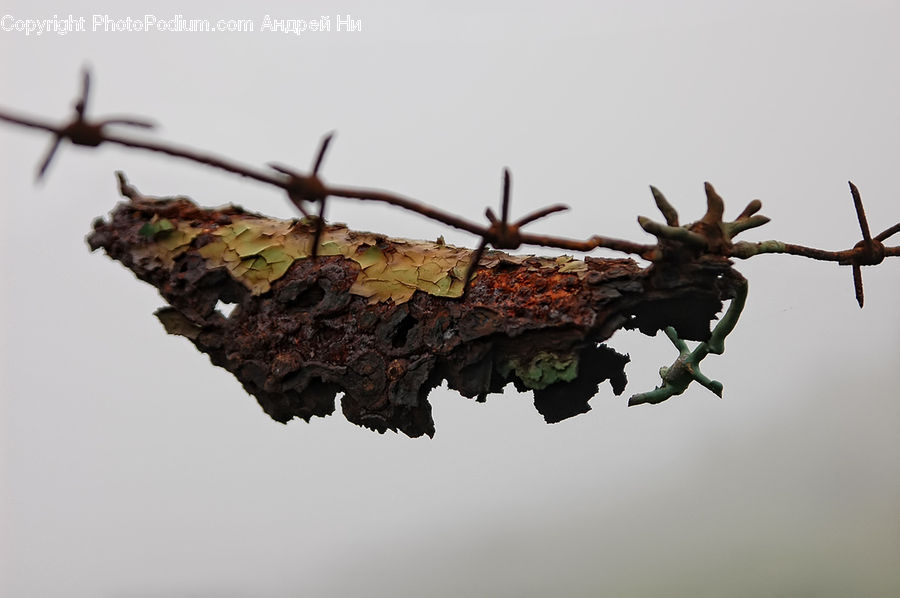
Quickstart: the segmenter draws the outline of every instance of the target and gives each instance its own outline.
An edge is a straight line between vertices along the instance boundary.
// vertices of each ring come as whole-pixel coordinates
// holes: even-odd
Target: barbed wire
[[[490,207],[484,212],[489,224],[485,226],[402,195],[380,190],[328,185],[318,175],[334,136],[334,131],[322,137],[310,174],[304,174],[289,166],[272,162],[265,170],[242,164],[208,153],[163,142],[128,137],[108,130],[110,126],[127,126],[150,130],[156,126],[150,121],[134,117],[117,117],[91,121],[86,117],[91,85],[90,70],[83,69],[81,92],[74,105],[74,116],[62,126],[0,110],[0,120],[54,134],[51,145],[37,169],[37,180],[43,178],[63,141],[67,140],[74,145],[93,147],[106,143],[155,152],[201,164],[280,188],[303,216],[312,217],[309,206],[318,205],[313,243],[314,258],[325,220],[325,208],[329,197],[384,202],[481,237],[463,282],[467,290],[473,271],[488,246],[498,249],[517,249],[523,245],[538,246],[581,252],[602,248],[633,255],[655,262],[664,261],[674,253],[690,249],[698,259],[707,256],[744,259],[763,253],[784,253],[851,266],[855,295],[861,308],[864,302],[861,267],[880,264],[886,257],[900,256],[900,246],[886,247],[883,242],[900,231],[900,222],[875,235],[871,235],[859,191],[853,183],[849,183],[862,239],[851,248],[836,252],[776,241],[733,243],[733,237],[745,230],[766,224],[770,219],[756,213],[762,208],[759,200],[751,201],[734,222],[724,222],[724,202],[711,185],[706,182],[707,212],[700,220],[689,225],[679,225],[677,212],[657,189],[650,187],[657,205],[665,220],[665,225],[644,217],[637,218],[641,227],[658,239],[653,245],[596,235],[584,240],[522,232],[521,227],[569,207],[557,203],[535,211],[513,222],[509,221],[511,178],[509,169],[503,169],[503,188],[499,218]]]

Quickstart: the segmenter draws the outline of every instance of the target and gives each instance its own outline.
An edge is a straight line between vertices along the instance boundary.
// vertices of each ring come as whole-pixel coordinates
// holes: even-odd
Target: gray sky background
[[[632,355],[625,397],[602,386],[590,413],[553,426],[544,425],[527,394],[506,393],[480,405],[443,389],[431,394],[438,434],[433,440],[374,434],[336,417],[284,426],[268,419],[228,372],[214,367],[183,338],[167,336],[151,312],[163,303],[155,290],[83,243],[91,222],[118,202],[113,171],[120,168],[148,195],[185,194],[208,206],[231,202],[274,215],[294,215],[278,192],[193,165],[123,149],[62,149],[43,185],[33,185],[34,168],[49,142],[42,134],[1,126],[1,251],[0,549],[3,554],[1,595],[14,597],[475,596],[893,596],[900,595],[900,448],[898,262],[865,271],[867,306],[857,309],[847,268],[786,256],[762,256],[737,266],[751,281],[748,305],[723,357],[710,357],[703,369],[726,385],[723,401],[699,387],[658,407],[626,408],[626,395],[655,387],[658,367],[672,362],[675,351],[665,338],[619,332],[610,344]],[[81,33],[35,36],[0,31],[0,105],[58,119],[69,112],[83,63],[94,67],[91,113],[149,115],[163,126],[157,135],[255,164],[276,160],[307,168],[322,133],[338,130],[323,172],[327,181],[391,189],[474,218],[499,201],[501,167],[512,168],[514,215],[560,200],[573,207],[534,228],[581,238],[597,233],[646,241],[634,217],[656,215],[647,185],[659,186],[688,222],[704,211],[703,180],[715,184],[732,216],[757,197],[772,223],[745,235],[748,240],[775,238],[823,248],[847,248],[859,239],[846,180],[859,184],[874,233],[900,220],[895,175],[900,158],[899,9],[895,2],[363,2],[223,3],[5,2],[0,11],[18,18],[107,15],[255,20],[256,33]],[[334,200],[330,216],[354,228],[473,245],[475,238],[396,210]],[[353,15],[363,30],[292,35],[258,31],[266,14],[279,19]]]

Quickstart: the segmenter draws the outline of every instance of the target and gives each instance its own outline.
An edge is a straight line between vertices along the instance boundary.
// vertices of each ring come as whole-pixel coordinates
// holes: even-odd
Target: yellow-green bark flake
[[[269,291],[271,283],[283,276],[296,259],[310,258],[313,233],[308,226],[294,222],[236,215],[229,224],[206,229],[188,222],[160,219],[155,216],[141,227],[138,233],[148,241],[134,251],[139,257],[159,258],[165,266],[171,266],[175,258],[189,249],[198,235],[207,233],[206,243],[195,250],[212,267],[223,267],[256,296]],[[357,263],[361,270],[349,291],[374,303],[391,300],[395,303],[407,302],[417,290],[438,296],[460,297],[464,286],[463,281],[473,254],[471,250],[442,243],[393,239],[387,242],[377,234],[351,231],[344,226],[328,226],[322,231],[317,256],[342,256]],[[588,269],[585,262],[566,256],[553,259],[513,256],[488,252],[479,264],[483,267],[492,267],[502,262],[523,266],[533,262],[540,267],[554,267],[560,272],[581,275]]]
[[[393,240],[387,245],[378,235],[350,231],[344,227],[332,226],[323,230],[317,254],[321,256],[343,256],[356,262],[360,267],[360,272],[349,292],[368,298],[370,304],[392,299],[396,304],[408,301],[416,290],[439,296],[458,297],[462,294],[464,276],[472,255],[471,250],[435,243]],[[213,267],[223,267],[255,295],[267,292],[273,282],[284,275],[295,260],[309,258],[312,233],[295,230],[295,222],[237,217],[229,224],[208,231],[213,239],[195,250]],[[158,258],[169,267],[175,258],[189,248],[193,240],[203,231],[184,222],[175,222],[155,217],[142,226],[139,233],[149,241],[137,251],[138,255]]]
[[[172,265],[175,258],[190,248],[192,241],[201,231],[187,223],[178,221],[174,223],[168,219],[160,218],[155,215],[139,229],[138,234],[148,239],[149,244],[137,246],[133,253],[139,258],[159,258],[168,268]]]

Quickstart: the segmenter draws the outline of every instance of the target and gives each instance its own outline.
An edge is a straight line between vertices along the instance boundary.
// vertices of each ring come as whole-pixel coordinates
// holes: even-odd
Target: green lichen
[[[742,279],[736,288],[736,294],[723,317],[712,331],[708,341],[699,343],[692,351],[671,326],[665,328],[665,333],[679,352],[679,356],[671,366],[660,368],[659,373],[663,383],[653,390],[633,395],[629,400],[629,405],[645,404],[645,403],[656,404],[683,393],[692,382],[696,381],[721,398],[723,390],[722,383],[709,378],[700,371],[700,362],[710,353],[720,355],[725,351],[725,339],[734,328],[745,305],[748,287],[747,281]]]
[[[741,242],[735,243],[730,253],[735,257],[745,259],[759,254],[768,253],[787,253],[787,243],[772,240],[754,243],[748,242]]]
[[[513,371],[526,387],[537,390],[541,390],[557,382],[569,382],[575,379],[578,373],[578,356],[573,353],[562,353],[540,352],[528,361],[523,362],[516,358],[498,364],[498,370],[505,378]]]
[[[174,223],[170,220],[155,215],[138,230],[138,234],[148,240],[148,245],[138,245],[134,251],[136,258],[159,258],[165,266],[170,267],[173,263],[175,258],[189,249],[194,239],[202,230],[184,222],[178,221]]]
[[[173,231],[175,227],[170,220],[164,218],[160,219],[155,214],[152,219],[144,224],[138,231],[139,235],[152,238],[163,233]]]

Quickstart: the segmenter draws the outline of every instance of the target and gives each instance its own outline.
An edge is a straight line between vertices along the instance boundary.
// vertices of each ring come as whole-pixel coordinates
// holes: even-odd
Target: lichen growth
[[[310,241],[302,236],[290,234],[294,224],[286,221],[235,218],[230,225],[222,226],[210,233],[215,239],[198,249],[198,253],[214,267],[225,267],[234,279],[244,284],[255,296],[268,291],[271,283],[284,275],[295,259],[308,256]]]
[[[193,241],[202,230],[188,223],[181,221],[172,222],[171,220],[154,215],[151,219],[146,222],[138,231],[139,236],[147,239],[148,244],[136,247],[134,253],[137,258],[159,258],[166,267],[171,267],[175,258],[189,249]]]
[[[154,217],[141,227],[138,233],[148,241],[136,250],[138,257],[158,258],[167,268],[179,256],[189,249],[201,233],[208,233],[213,239],[195,250],[213,267],[225,267],[234,279],[242,283],[256,296],[269,291],[271,283],[283,276],[294,261],[310,257],[313,236],[308,227],[299,227],[295,222],[264,219],[250,216],[233,218],[230,224],[204,228],[181,221],[174,222]],[[470,250],[444,244],[395,240],[388,244],[375,234],[353,232],[342,226],[329,226],[323,231],[317,253],[321,256],[341,256],[354,261],[360,266],[360,272],[349,292],[367,298],[370,303],[392,300],[397,303],[408,301],[417,290],[438,296],[457,297],[462,294],[464,276],[472,256]]]
[[[309,223],[261,218],[251,215],[233,216],[229,224],[200,224],[154,217],[140,228],[139,233],[147,242],[135,251],[139,257],[159,258],[165,266],[170,267],[176,258],[196,245],[195,251],[213,267],[223,267],[255,296],[268,292],[272,283],[283,276],[295,260],[311,257],[312,228]],[[452,246],[445,243],[392,239],[388,242],[377,234],[351,231],[342,225],[331,225],[322,230],[317,256],[342,256],[356,262],[361,269],[349,292],[366,298],[370,304],[391,300],[397,304],[408,301],[416,291],[444,297],[460,297],[464,286],[463,281],[473,254],[471,250]],[[533,268],[555,268],[559,272],[583,276],[588,269],[586,263],[568,256],[548,259],[529,256],[499,256],[487,251],[480,262],[480,267],[493,267],[502,262]],[[203,243],[194,241],[203,234]]]
[[[569,382],[575,379],[578,373],[578,358],[576,353],[553,353],[544,351],[538,353],[531,359],[523,362],[516,358],[500,363],[498,367],[499,373],[505,377],[514,372],[526,387],[540,391],[557,382]]]
[[[152,238],[162,233],[169,232],[175,229],[175,227],[170,220],[163,218],[159,218],[155,214],[151,220],[147,222],[139,229],[138,234],[142,236]]]

